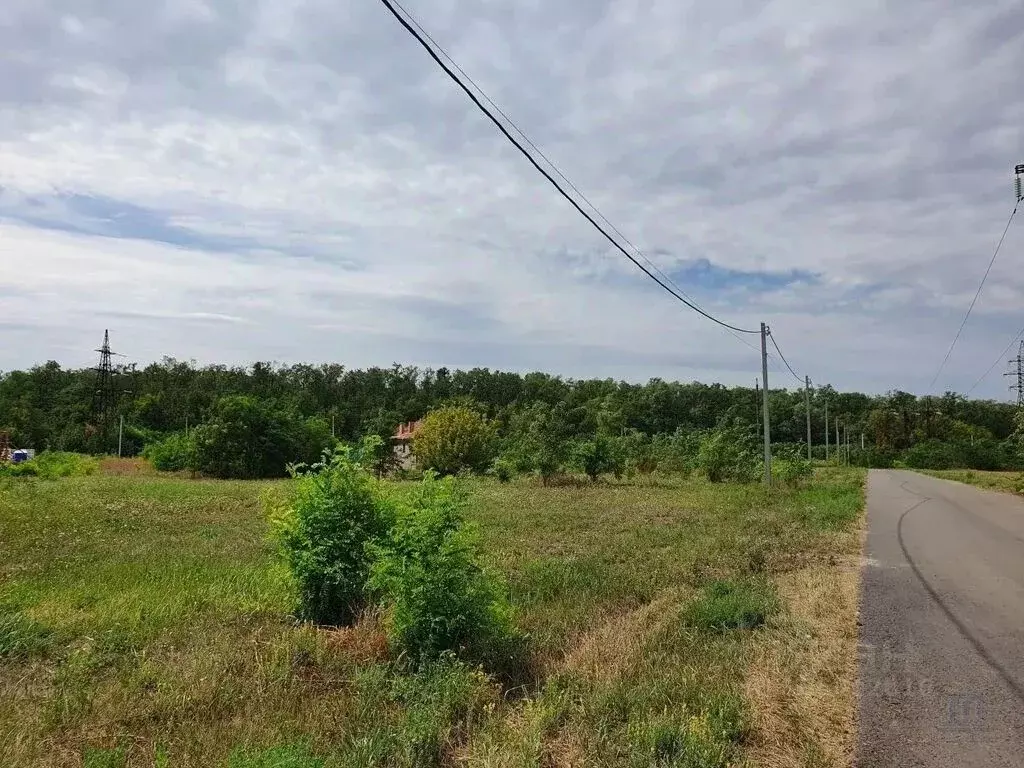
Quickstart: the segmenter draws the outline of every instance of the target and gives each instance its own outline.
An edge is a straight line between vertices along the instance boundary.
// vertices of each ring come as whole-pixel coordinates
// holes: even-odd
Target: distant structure
[[[1011,391],[1016,390],[1017,394],[1017,402],[1018,408],[1024,408],[1024,341],[1021,341],[1017,357],[1008,361],[1015,369],[1003,374],[1006,376],[1016,377],[1016,383],[1010,386]]]
[[[407,467],[412,462],[412,440],[422,424],[422,420],[417,420],[400,424],[392,438],[395,456],[403,467]]]
[[[11,452],[10,457],[11,463],[16,464],[23,463],[31,460],[35,458],[36,453],[34,449],[16,449]]]
[[[117,397],[114,387],[114,368],[112,362],[113,353],[110,348],[109,337],[109,330],[105,330],[103,345],[96,351],[100,353],[100,361],[98,366],[95,370],[97,374],[96,386],[93,395],[92,410],[93,422],[96,427],[102,431],[108,426],[113,413]]]
[[[1015,181],[1015,191],[1018,204],[1022,201],[1024,201],[1024,182],[1022,182],[1022,176],[1024,176],[1024,164],[1018,164],[1015,168],[1015,172],[1016,176]]]
[[[107,450],[112,449],[114,437],[114,425],[117,414],[117,404],[121,395],[131,391],[118,388],[118,378],[122,373],[134,371],[134,365],[126,367],[113,365],[113,357],[124,357],[110,349],[109,330],[105,330],[103,344],[97,351],[100,355],[99,365],[94,369],[96,373],[96,383],[93,395],[91,411],[91,423],[86,426],[87,437],[92,438],[98,434],[102,449]]]

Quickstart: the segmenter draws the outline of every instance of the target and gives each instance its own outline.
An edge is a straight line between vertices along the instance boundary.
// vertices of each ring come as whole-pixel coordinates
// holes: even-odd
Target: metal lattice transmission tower
[[[115,353],[111,351],[109,341],[109,331],[105,330],[103,346],[95,351],[100,352],[100,362],[95,370],[97,374],[96,386],[93,394],[92,413],[94,424],[101,432],[105,433],[109,426],[115,410],[117,398],[114,381],[115,371],[112,360]]]
[[[1016,390],[1017,394],[1017,402],[1018,408],[1024,408],[1024,341],[1021,341],[1017,357],[1008,361],[1010,364],[1015,366],[1015,370],[1012,370],[1004,374],[1004,376],[1016,377],[1016,383],[1010,386],[1011,391]]]

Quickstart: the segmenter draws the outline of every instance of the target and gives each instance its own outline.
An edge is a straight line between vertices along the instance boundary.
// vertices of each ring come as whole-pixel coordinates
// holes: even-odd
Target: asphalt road
[[[1024,768],[1024,500],[910,472],[873,470],[869,475],[867,503],[868,532],[861,598],[860,659],[860,721],[856,765],[861,768],[926,766]]]

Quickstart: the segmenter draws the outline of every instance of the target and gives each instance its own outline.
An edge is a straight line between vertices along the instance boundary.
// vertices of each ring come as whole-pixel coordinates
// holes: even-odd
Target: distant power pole
[[[767,343],[768,327],[762,322],[760,327],[761,335],[762,368],[763,390],[764,460],[764,484],[770,488],[772,482],[770,425],[769,398]]]
[[[824,406],[824,414],[825,458],[827,462],[829,458],[829,432],[828,409],[828,402],[826,399]]]
[[[1017,404],[1018,408],[1024,407],[1024,341],[1021,341],[1017,357],[1008,361],[1011,365],[1015,364],[1016,369],[1004,374],[1004,376],[1016,376],[1016,384],[1012,384],[1008,389],[1017,391]]]
[[[809,376],[805,376],[805,397],[806,415],[807,437],[807,448],[808,460],[812,461],[812,432],[811,421],[810,398],[809,391],[811,382]]]

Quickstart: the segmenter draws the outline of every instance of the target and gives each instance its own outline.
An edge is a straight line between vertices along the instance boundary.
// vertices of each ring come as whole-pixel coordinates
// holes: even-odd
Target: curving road
[[[1024,768],[1024,500],[910,472],[873,470],[869,475],[867,503],[868,531],[861,597],[860,660],[860,722],[856,763],[861,768],[926,766]]]

